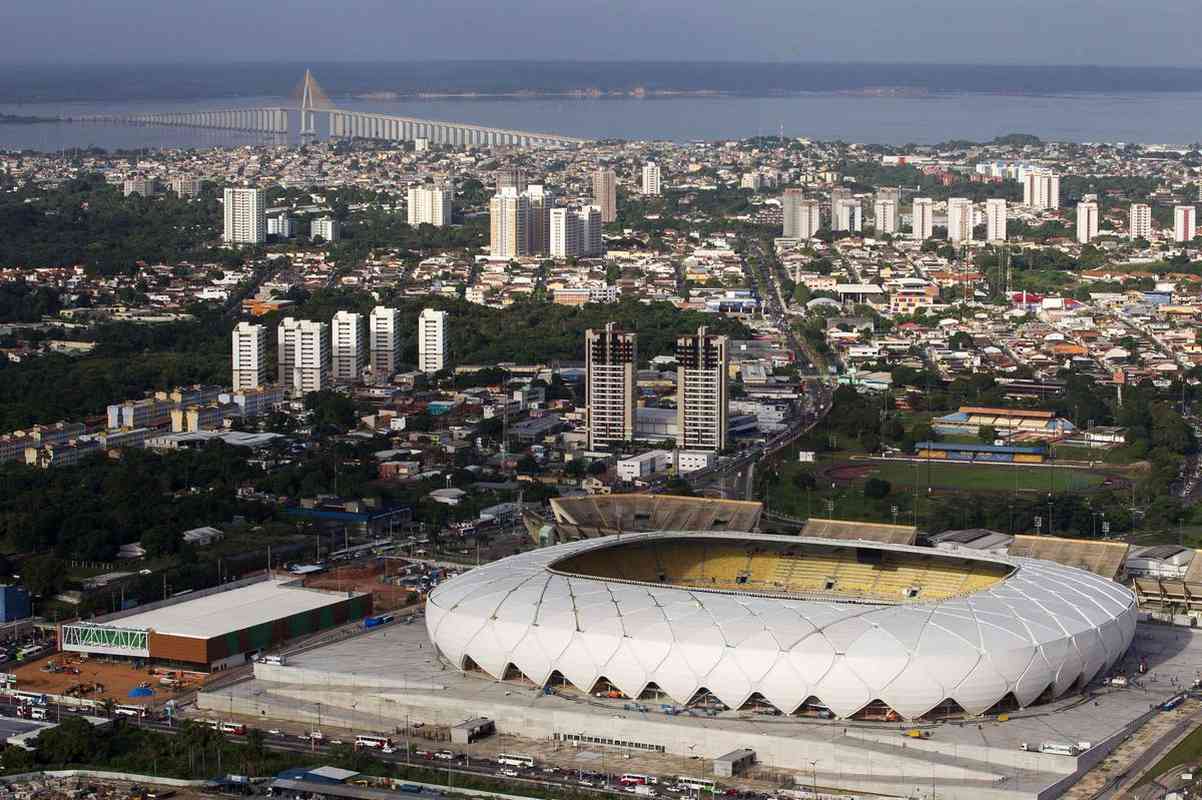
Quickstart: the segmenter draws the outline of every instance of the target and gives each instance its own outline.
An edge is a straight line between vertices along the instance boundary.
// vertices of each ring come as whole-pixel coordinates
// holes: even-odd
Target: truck
[[[649,785],[643,784],[641,785],[635,785],[633,793],[637,796],[646,797],[651,797],[653,798],[658,796],[658,794],[654,788]]]

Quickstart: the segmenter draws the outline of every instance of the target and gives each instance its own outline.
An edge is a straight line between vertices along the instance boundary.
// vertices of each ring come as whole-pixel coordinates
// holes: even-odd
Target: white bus
[[[236,735],[246,735],[246,726],[241,723],[224,721],[220,723],[219,729],[220,733]]]
[[[622,775],[618,778],[618,782],[626,786],[642,785],[647,784],[653,784],[657,783],[656,777],[641,774],[627,773]]]
[[[497,756],[496,761],[500,764],[514,767],[533,768],[535,764],[534,758],[528,755],[516,754],[506,754],[502,753]]]
[[[48,704],[46,694],[21,691],[13,691],[12,696],[18,703],[39,706],[44,706]]]
[[[392,745],[392,740],[386,737],[371,735],[360,735],[356,737],[354,745],[357,748],[368,748],[380,750],[391,749]]]
[[[716,789],[716,785],[713,780],[704,778],[685,776],[678,776],[677,779],[678,784],[695,790],[699,792],[704,791],[713,793]]]
[[[115,715],[139,718],[145,715],[145,710],[143,707],[134,705],[119,705],[115,707],[114,711]]]

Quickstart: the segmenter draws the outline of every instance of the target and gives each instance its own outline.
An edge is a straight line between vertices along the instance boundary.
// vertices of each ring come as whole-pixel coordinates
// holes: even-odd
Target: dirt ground
[[[59,653],[26,663],[13,670],[17,678],[16,690],[61,695],[67,694],[72,687],[100,684],[104,690],[81,691],[76,694],[79,698],[101,701],[107,697],[120,704],[137,705],[159,704],[198,687],[201,679],[197,673],[189,673],[175,692],[159,684],[160,678],[168,672],[158,667],[153,675],[145,668],[136,669],[128,663],[116,662],[109,663],[97,658],[80,659],[75,654]],[[128,692],[143,682],[149,682],[154,692],[153,696],[130,698]],[[43,670],[51,661],[68,669],[56,673]],[[74,674],[73,669],[78,669],[80,674]]]
[[[382,580],[389,565],[389,560],[385,559],[381,564],[339,566],[328,572],[306,579],[304,583],[307,587],[339,591],[353,590],[373,593],[373,607],[376,612],[395,610],[405,605],[411,593],[404,588],[387,583]],[[391,574],[395,574],[396,567],[393,563]]]

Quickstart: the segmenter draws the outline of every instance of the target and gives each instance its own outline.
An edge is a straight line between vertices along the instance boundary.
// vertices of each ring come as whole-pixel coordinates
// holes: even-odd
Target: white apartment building
[[[862,230],[862,207],[860,201],[854,198],[842,198],[835,201],[832,207],[832,231],[847,231],[858,232]]]
[[[281,384],[289,387],[294,394],[302,395],[330,388],[331,355],[329,338],[329,324],[286,317],[279,325],[277,335],[277,359]]]
[[[266,383],[266,330],[264,326],[240,321],[232,332],[232,386],[233,390],[258,389]]]
[[[968,243],[973,241],[974,215],[974,209],[971,200],[964,198],[949,198],[947,208],[947,238],[954,243]]]
[[[266,209],[266,196],[263,190],[255,188],[238,188],[230,187],[224,189],[224,202],[223,206],[224,218],[223,241],[229,244],[257,244],[265,242],[267,233],[265,213]]]
[[[581,252],[581,221],[574,209],[563,207],[551,208],[550,215],[549,255],[554,258],[566,258],[579,256]]]
[[[333,242],[338,241],[341,237],[341,224],[336,220],[331,217],[323,217],[312,220],[310,227],[310,238],[315,240],[320,237],[324,242]]]
[[[369,314],[368,320],[371,367],[373,381],[378,384],[388,383],[398,369],[400,346],[400,310],[377,305]]]
[[[365,331],[363,317],[358,313],[342,310],[334,314],[331,324],[332,354],[332,377],[336,383],[353,383],[358,382],[366,362]]]
[[[1098,236],[1099,222],[1099,204],[1095,201],[1082,201],[1077,204],[1076,221],[1076,238],[1079,244],[1087,244]]]
[[[202,190],[202,180],[198,178],[179,176],[171,178],[169,182],[170,189],[180,198],[194,197],[200,194]]]
[[[1007,241],[1007,203],[1005,199],[999,198],[986,199],[985,205],[986,225],[987,232],[986,239],[991,242]]]
[[[874,201],[874,226],[876,234],[896,234],[898,230],[897,202],[893,200],[879,197]]]
[[[677,378],[677,447],[681,449],[720,452],[726,447],[729,420],[728,367],[728,337],[709,335],[703,325],[695,335],[679,337],[676,344]]]
[[[549,254],[554,258],[586,257],[603,255],[605,251],[602,235],[603,227],[600,208],[596,206],[588,206],[583,208],[563,207],[551,208],[549,214]]]
[[[503,187],[490,201],[490,252],[493,257],[502,258],[515,258],[528,254],[529,237],[528,230],[530,208],[529,199],[514,187]]]
[[[1023,177],[1023,205],[1037,209],[1056,209],[1060,206],[1059,193],[1060,176],[1048,170],[1040,169],[1027,170]]]
[[[451,224],[453,208],[453,189],[446,186],[434,184],[410,187],[407,196],[407,221],[410,226],[428,224],[437,227],[443,227]]]
[[[642,168],[642,194],[649,196],[658,196],[662,194],[661,179],[661,170],[658,164],[654,162],[646,162]]]
[[[286,213],[282,213],[273,215],[267,219],[267,234],[270,236],[276,236],[280,238],[290,238],[296,233],[296,220]]]
[[[601,331],[590,329],[585,332],[587,423],[589,448],[594,449],[633,440],[636,424],[637,334],[620,332],[612,321]]]
[[[600,168],[594,172],[592,177],[593,189],[593,204],[600,208],[603,223],[609,223],[617,220],[616,209],[616,189],[617,181],[615,171],[609,168]]]
[[[1150,204],[1134,203],[1129,208],[1129,237],[1150,239],[1152,235],[1152,216]]]
[[[1195,237],[1197,229],[1196,218],[1196,208],[1192,205],[1179,205],[1174,207],[1174,241],[1180,243],[1191,241]]]
[[[912,205],[912,239],[919,241],[924,241],[931,238],[933,234],[934,202],[931,198],[915,198]]]
[[[418,321],[418,346],[419,370],[428,374],[440,371],[447,366],[447,330],[448,312],[427,308],[420,313]]]
[[[817,199],[805,199],[801,189],[786,189],[782,197],[783,232],[784,238],[809,239],[816,235],[821,225],[820,210],[820,205]]]

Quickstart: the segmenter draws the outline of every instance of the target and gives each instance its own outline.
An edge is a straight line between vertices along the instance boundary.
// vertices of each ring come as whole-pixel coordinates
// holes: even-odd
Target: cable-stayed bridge
[[[459,146],[486,146],[493,145],[570,147],[586,143],[586,139],[560,135],[406,117],[382,113],[341,110],[336,108],[307,69],[304,77],[292,94],[293,105],[202,111],[187,111],[75,117],[72,121],[135,125],[152,125],[288,135],[293,115],[299,115],[299,132],[302,137],[318,136],[319,116],[325,116],[330,137],[353,138],[400,142],[424,138],[435,144]]]

